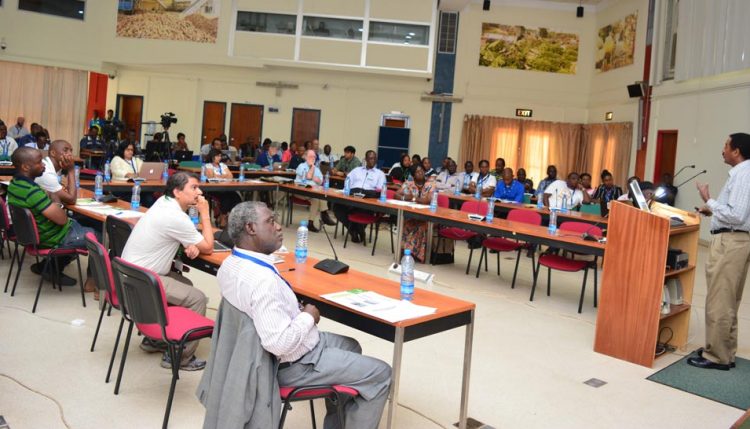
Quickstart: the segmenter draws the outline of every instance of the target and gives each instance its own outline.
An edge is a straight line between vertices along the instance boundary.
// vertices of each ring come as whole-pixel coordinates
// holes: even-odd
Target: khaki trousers
[[[703,354],[705,358],[720,364],[727,364],[734,362],[737,349],[737,314],[741,300],[744,286],[750,264],[750,234],[743,232],[728,232],[714,235],[710,247],[709,256],[706,266],[707,289],[706,306],[706,343]]]
[[[174,272],[170,272],[167,276],[160,276],[165,292],[168,304],[188,308],[200,314],[205,316],[207,304],[207,298],[203,292],[193,286],[191,281],[185,277]],[[181,360],[181,364],[186,364],[194,354],[198,346],[198,341],[192,341],[186,343]]]

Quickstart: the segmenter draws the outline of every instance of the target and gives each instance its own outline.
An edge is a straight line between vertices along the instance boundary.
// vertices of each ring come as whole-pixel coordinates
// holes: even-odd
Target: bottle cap
[[[300,226],[304,226],[307,227],[308,225],[308,220],[303,220],[300,222]]]
[[[405,249],[404,251],[404,255],[406,256],[411,255],[411,249]]]

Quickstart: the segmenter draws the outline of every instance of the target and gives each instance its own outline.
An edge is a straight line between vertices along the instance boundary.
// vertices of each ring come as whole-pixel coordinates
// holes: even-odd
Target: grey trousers
[[[710,246],[709,257],[706,263],[707,292],[706,303],[706,343],[704,348],[703,357],[712,361],[723,364],[734,362],[737,349],[737,316],[750,263],[750,234],[743,232],[730,232],[714,235]]]
[[[174,305],[191,309],[197,313],[205,316],[207,303],[208,299],[203,292],[193,286],[191,281],[185,277],[174,272],[170,272],[167,276],[160,276],[167,300],[170,305]],[[198,346],[198,341],[191,341],[186,343],[181,360],[181,364],[186,364],[194,354]]]
[[[346,429],[377,429],[387,400],[391,381],[391,367],[383,361],[360,354],[362,350],[357,341],[351,338],[325,332],[320,332],[320,341],[315,348],[289,367],[278,370],[278,381],[281,386],[296,386],[330,384],[339,384],[357,389],[361,395],[345,404],[345,419]],[[334,407],[329,407],[324,423],[324,429],[333,429],[339,427]]]

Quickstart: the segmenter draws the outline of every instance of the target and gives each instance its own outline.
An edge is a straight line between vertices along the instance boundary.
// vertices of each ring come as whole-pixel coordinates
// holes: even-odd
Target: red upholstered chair
[[[311,201],[299,197],[289,193],[287,207],[288,207],[287,226],[291,225],[293,213],[293,209],[295,205],[309,208],[311,205]],[[313,219],[314,222],[317,219]]]
[[[373,227],[377,224],[380,217],[380,214],[362,213],[352,213],[348,215],[349,224],[353,223],[363,225],[366,231],[367,226],[370,226],[370,240],[373,244],[372,249],[372,255],[374,255],[376,245],[378,236],[378,230],[375,231],[375,240],[376,241],[372,242],[372,231]],[[345,235],[344,248],[345,248],[348,241],[348,238],[351,234],[351,229],[353,228],[348,228]],[[363,240],[363,245],[366,246],[367,240]]]
[[[517,255],[511,288],[514,288],[519,264],[522,252],[530,248],[529,243],[515,241],[499,237],[488,237],[482,241],[482,251],[477,269],[476,276],[478,279],[483,258],[485,263],[485,271],[487,271],[487,251],[488,249],[497,251],[497,272],[500,276],[500,253],[516,251]],[[524,223],[534,225],[541,225],[542,221],[541,215],[536,211],[521,209],[513,209],[508,213],[507,220],[515,222]],[[534,255],[532,252],[532,270],[535,271],[535,264]]]
[[[39,248],[40,239],[36,221],[31,211],[25,208],[10,205],[10,211],[18,245],[24,246],[22,254],[18,257],[18,248],[14,253],[13,260],[18,260],[18,267],[13,287],[10,296],[14,295],[26,254],[36,257],[37,262],[41,256],[44,262],[42,272],[52,269],[52,263],[56,263],[56,258],[61,257],[72,257],[76,260],[78,269],[80,290],[83,306],[86,307],[84,291],[84,286],[81,269],[79,255],[87,255],[87,251],[80,249]],[[32,310],[32,314],[36,310],[44,278],[41,274]],[[54,280],[54,276],[50,276],[53,278],[53,288],[55,287]],[[59,290],[62,291],[62,286],[58,285]],[[10,263],[12,268],[13,262]]]
[[[577,260],[557,255],[558,254],[547,253],[539,256],[536,267],[533,284],[529,301],[533,301],[535,290],[540,269],[540,265],[547,267],[547,296],[550,296],[551,274],[551,269],[570,272],[584,271],[583,279],[578,309],[578,313],[582,313],[582,305],[584,297],[587,278],[589,268],[593,266],[594,272],[594,307],[597,307],[597,270],[598,256],[592,261]],[[585,233],[598,237],[602,237],[602,232],[601,228],[587,223],[570,221],[561,223],[558,232],[562,235],[581,235]]]
[[[145,337],[167,343],[172,366],[172,378],[162,427],[167,428],[169,418],[184,345],[188,342],[212,336],[214,325],[213,321],[187,308],[176,306],[168,307],[165,293],[160,278],[157,274],[117,257],[112,262],[117,286],[121,301],[121,311],[126,312],[132,321],[129,327],[124,346],[115,392],[118,392],[134,322]]]
[[[105,311],[111,312],[112,308],[120,309],[119,299],[116,290],[111,262],[109,254],[104,246],[98,242],[95,236],[91,233],[86,233],[86,242],[89,255],[89,264],[102,300],[104,301],[101,310],[90,351],[94,351],[95,346]],[[105,382],[109,382],[110,376],[120,339],[124,323],[126,319],[122,316],[121,318],[106,377]]]
[[[449,208],[450,206],[450,200],[449,196],[445,193],[439,193],[438,196],[438,207],[445,208]]]
[[[319,386],[289,387],[291,386],[280,387],[280,395],[283,402],[282,407],[282,412],[279,424],[279,429],[282,429],[286,418],[287,411],[292,409],[291,403],[293,402],[309,400],[313,428],[316,428],[315,414],[314,412],[313,399],[324,398],[328,399],[336,408],[339,422],[339,427],[343,429],[345,427],[344,410],[344,404],[347,397],[356,397],[360,393],[354,388],[338,385],[323,385]]]
[[[0,259],[4,259],[4,246],[7,245],[8,255],[9,259],[12,254],[10,243],[11,241],[15,242],[15,236],[12,230],[12,226],[6,202],[4,198],[0,195]],[[6,293],[7,291],[7,285],[6,287]]]
[[[477,236],[478,233],[460,228],[456,227],[445,227],[438,230],[438,248],[440,245],[440,240],[447,239],[451,239],[455,241],[466,241]],[[467,201],[462,204],[461,211],[467,213],[482,215],[486,214],[488,206],[488,202],[481,200],[476,201]],[[468,276],[471,261],[474,249],[470,249],[469,259],[467,264],[466,273]],[[440,198],[438,202],[440,205]]]

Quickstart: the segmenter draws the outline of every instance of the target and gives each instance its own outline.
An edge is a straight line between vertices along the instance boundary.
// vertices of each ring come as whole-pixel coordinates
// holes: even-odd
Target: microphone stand
[[[340,274],[347,272],[350,267],[346,264],[339,261],[336,253],[335,248],[325,227],[324,222],[321,222],[321,229],[324,233],[328,241],[333,253],[335,259],[325,259],[320,261],[313,267],[325,272],[333,275]]]
[[[687,168],[695,169],[695,165],[685,165],[687,166],[683,166],[677,173],[673,175],[673,179],[675,178],[683,171]]]
[[[697,177],[708,172],[705,169],[700,172],[694,175],[677,185],[676,186],[678,189],[685,184]]]

